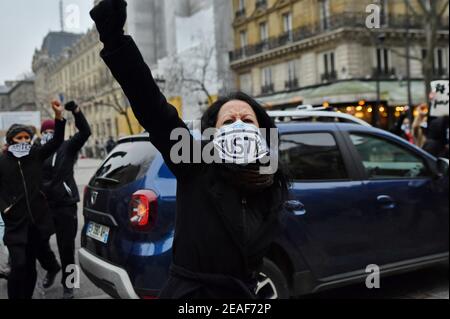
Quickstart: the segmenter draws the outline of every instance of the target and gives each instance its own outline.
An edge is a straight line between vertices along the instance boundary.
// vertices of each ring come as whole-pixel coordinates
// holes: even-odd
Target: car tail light
[[[142,190],[133,194],[131,199],[129,211],[130,221],[131,226],[135,229],[141,231],[147,231],[151,229],[156,223],[157,211],[157,195],[152,191],[146,190]]]

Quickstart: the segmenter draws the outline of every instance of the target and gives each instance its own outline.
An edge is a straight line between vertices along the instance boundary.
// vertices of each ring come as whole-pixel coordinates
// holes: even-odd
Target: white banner
[[[436,117],[444,116],[449,114],[449,81],[435,81],[431,83],[432,89],[432,95],[430,115]]]

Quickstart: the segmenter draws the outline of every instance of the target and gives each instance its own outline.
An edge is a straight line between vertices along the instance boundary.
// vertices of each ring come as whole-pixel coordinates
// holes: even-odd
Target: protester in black
[[[428,127],[427,132],[427,137],[426,142],[423,149],[436,157],[449,158],[449,116],[442,116],[440,117],[432,118]]]
[[[104,0],[90,12],[96,24],[101,40],[105,46],[101,55],[129,99],[134,112],[141,125],[149,132],[151,142],[158,148],[177,180],[177,214],[173,247],[173,263],[169,280],[160,297],[165,298],[255,298],[256,278],[268,249],[278,232],[279,216],[288,187],[284,174],[279,170],[274,174],[260,175],[260,166],[240,166],[236,165],[175,163],[171,157],[171,148],[179,142],[170,139],[172,131],[177,128],[189,132],[185,124],[179,117],[175,108],[169,104],[159,89],[133,40],[124,35],[123,27],[126,20],[126,2],[122,0]],[[220,128],[237,123],[251,124],[260,128],[275,128],[274,123],[261,106],[251,98],[243,94],[237,94],[217,101],[203,117],[204,128],[213,127]],[[190,134],[189,144],[196,144]]]
[[[62,116],[63,108],[58,102],[53,102],[52,106],[54,110],[56,122],[54,139],[44,146],[31,145],[33,134],[28,126],[20,125],[14,125],[7,131],[7,148],[0,157],[0,211],[5,224],[5,230],[4,241],[8,248],[10,256],[11,266],[8,282],[8,295],[10,299],[31,299],[36,283],[36,258],[44,242],[55,230],[48,210],[48,206],[45,196],[41,191],[42,185],[42,169],[44,161],[62,144],[64,139],[65,121]]]
[[[77,204],[80,200],[78,188],[74,176],[74,167],[81,149],[85,144],[91,135],[91,129],[85,117],[76,103],[73,107],[72,112],[75,119],[75,125],[78,131],[75,135],[65,142],[45,161],[43,171],[43,189],[48,199],[51,215],[55,225],[57,244],[62,266],[62,283],[64,290],[63,298],[68,299],[73,298],[73,288],[68,286],[66,280],[71,270],[67,266],[75,264],[75,240],[77,233],[78,226],[77,211]],[[39,259],[47,273],[43,283],[43,288],[48,288],[54,284],[55,277],[59,270],[51,269],[47,269],[44,265],[56,262],[55,256],[50,249],[49,240],[47,240],[47,245],[45,251],[41,255]],[[54,123],[48,122],[44,122],[41,129],[42,137],[41,142],[45,143],[52,140],[53,128]],[[70,101],[67,105],[74,105]]]
[[[111,135],[106,143],[105,147],[106,151],[108,154],[115,148],[117,144],[114,140],[112,136]]]

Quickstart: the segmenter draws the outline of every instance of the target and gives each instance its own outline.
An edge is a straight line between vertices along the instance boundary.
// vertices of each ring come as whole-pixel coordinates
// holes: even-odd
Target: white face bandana
[[[262,135],[259,129],[254,125],[245,123],[240,120],[232,124],[222,127],[216,134],[214,140],[214,146],[219,155],[219,157],[227,163],[231,163],[241,165],[245,165],[250,163],[254,163],[270,153],[269,152],[266,140]]]
[[[44,133],[43,135],[42,133],[41,144],[41,145],[45,145],[46,144],[51,140],[53,139],[54,135],[54,133]]]
[[[15,157],[20,159],[21,158],[28,156],[30,153],[32,146],[30,143],[18,143],[20,144],[16,144],[9,146],[8,151],[14,155]]]

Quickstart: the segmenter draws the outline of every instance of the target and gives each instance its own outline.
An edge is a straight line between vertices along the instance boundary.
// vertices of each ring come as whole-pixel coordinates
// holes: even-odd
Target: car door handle
[[[386,195],[381,195],[377,197],[377,201],[382,209],[390,210],[396,208],[396,203],[394,199],[390,196]]]
[[[293,213],[297,216],[302,216],[306,214],[306,210],[304,204],[299,201],[295,200],[293,200],[285,202],[285,205],[284,205],[286,209],[287,210]]]

